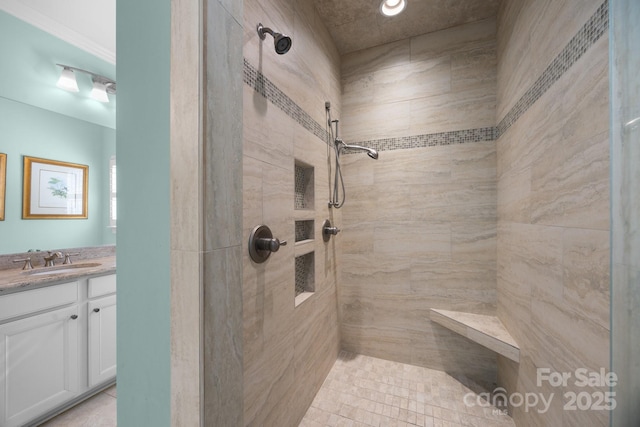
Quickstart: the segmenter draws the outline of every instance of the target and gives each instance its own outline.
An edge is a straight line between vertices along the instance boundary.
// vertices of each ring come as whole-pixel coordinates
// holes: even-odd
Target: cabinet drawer
[[[92,278],[88,280],[88,297],[91,298],[114,293],[116,292],[116,275],[110,275]]]
[[[67,304],[76,302],[78,299],[78,282],[63,283],[65,284],[54,285],[38,289],[25,291],[3,296],[0,297],[0,321],[61,306]]]

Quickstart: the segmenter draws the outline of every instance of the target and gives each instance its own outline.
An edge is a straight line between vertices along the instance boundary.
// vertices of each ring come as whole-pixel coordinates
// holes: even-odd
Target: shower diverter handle
[[[263,263],[268,259],[272,252],[277,252],[281,246],[285,246],[287,242],[283,240],[282,241],[277,238],[274,238],[272,233],[268,226],[265,225],[255,226],[250,235],[248,245],[249,253],[252,260],[257,263]]]
[[[266,250],[272,252],[277,252],[281,246],[284,246],[288,243],[285,241],[281,241],[276,238],[258,238],[255,243],[257,248],[261,250]]]

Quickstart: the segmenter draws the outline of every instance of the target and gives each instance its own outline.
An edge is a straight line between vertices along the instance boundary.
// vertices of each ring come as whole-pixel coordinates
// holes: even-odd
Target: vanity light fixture
[[[106,103],[109,102],[106,85],[98,81],[94,81],[92,90],[90,96],[94,99],[98,101]]]
[[[60,78],[56,85],[62,89],[73,92],[79,92],[75,74],[76,71],[90,75],[92,80],[93,86],[90,96],[94,99],[104,103],[109,102],[108,94],[116,95],[116,82],[104,76],[79,68],[61,64],[55,64],[63,68]]]
[[[75,76],[74,71],[70,68],[65,66],[62,71],[61,75],[56,85],[60,88],[72,92],[79,92],[79,90]]]
[[[406,0],[383,0],[380,5],[380,11],[382,15],[389,17],[397,15],[405,9],[406,5]]]

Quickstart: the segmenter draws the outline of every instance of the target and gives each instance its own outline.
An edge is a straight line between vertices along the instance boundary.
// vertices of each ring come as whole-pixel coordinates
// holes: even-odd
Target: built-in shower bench
[[[519,346],[506,329],[500,320],[495,316],[475,314],[471,313],[436,309],[430,309],[430,316],[431,320],[491,350],[516,362],[519,362],[520,352]]]

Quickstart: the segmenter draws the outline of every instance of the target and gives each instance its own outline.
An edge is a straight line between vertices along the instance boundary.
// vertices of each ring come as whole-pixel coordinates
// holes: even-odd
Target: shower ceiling
[[[382,16],[379,12],[380,0],[314,0],[318,12],[341,54],[347,53],[463,24],[496,16],[500,0],[407,0],[406,10],[399,15],[391,18]]]

